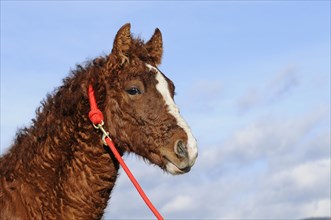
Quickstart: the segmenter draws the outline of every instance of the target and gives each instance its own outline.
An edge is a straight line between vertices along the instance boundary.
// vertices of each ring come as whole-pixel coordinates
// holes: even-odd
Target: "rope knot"
[[[104,117],[103,119],[103,115],[102,112],[98,109],[94,109],[90,111],[88,115],[91,122],[95,125],[102,124]]]

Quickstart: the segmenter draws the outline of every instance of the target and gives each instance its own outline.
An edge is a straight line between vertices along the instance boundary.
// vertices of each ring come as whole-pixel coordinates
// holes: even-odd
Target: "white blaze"
[[[176,119],[178,126],[180,126],[186,133],[188,138],[187,142],[187,146],[190,164],[192,167],[195,162],[197,155],[198,151],[196,139],[194,138],[190,128],[183,118],[182,117],[179,112],[179,109],[172,98],[169,89],[168,82],[159,70],[153,66],[146,64],[147,67],[151,70],[157,71],[156,72],[156,79],[158,82],[156,86],[157,89],[163,97],[168,108],[169,113]]]

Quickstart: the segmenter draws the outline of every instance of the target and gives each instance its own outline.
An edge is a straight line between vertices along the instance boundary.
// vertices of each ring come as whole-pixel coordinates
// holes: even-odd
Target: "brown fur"
[[[157,65],[161,62],[162,50],[162,40],[161,33],[157,28],[150,41],[145,44],[142,40],[132,38],[130,31],[130,24],[126,24],[118,32],[114,41],[112,53],[108,56],[96,58],[85,66],[78,66],[55,92],[47,97],[40,108],[36,112],[36,119],[32,119],[32,125],[19,131],[12,147],[0,160],[0,219],[101,219],[116,180],[119,167],[118,163],[100,140],[101,134],[93,128],[88,118],[89,106],[87,94],[87,86],[92,83],[94,88],[98,105],[105,117],[105,125],[121,154],[128,152],[133,152],[164,169],[166,162],[160,152],[160,147],[165,146],[169,151],[173,150],[173,143],[176,138],[186,139],[186,133],[176,124],[176,120],[168,114],[161,96],[155,89],[156,80],[153,73],[146,68],[145,63]],[[130,96],[125,90],[133,86],[138,86],[145,96]],[[174,93],[174,86],[169,79],[172,96]]]

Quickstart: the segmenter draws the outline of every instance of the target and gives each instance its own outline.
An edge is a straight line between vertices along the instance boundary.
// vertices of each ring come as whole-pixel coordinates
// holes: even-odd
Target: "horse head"
[[[99,58],[94,61],[99,81],[97,82],[98,86],[106,89],[100,89],[99,94],[103,93],[103,105],[105,117],[105,125],[110,130],[110,135],[121,152],[132,152],[172,174],[180,174],[188,172],[195,162],[197,155],[197,143],[189,127],[180,114],[179,110],[174,101],[175,87],[172,81],[165,76],[157,67],[161,62],[163,49],[162,40],[162,36],[160,30],[156,29],[150,40],[146,43],[137,38],[133,38],[130,31],[130,24],[125,24],[117,33],[114,42],[112,52],[104,58]]]

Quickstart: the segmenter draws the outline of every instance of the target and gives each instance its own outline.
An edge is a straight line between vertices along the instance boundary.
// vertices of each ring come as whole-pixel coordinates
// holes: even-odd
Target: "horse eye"
[[[141,94],[141,92],[137,87],[133,87],[125,91],[130,95],[136,95]]]

